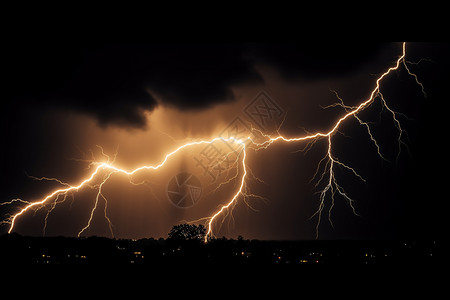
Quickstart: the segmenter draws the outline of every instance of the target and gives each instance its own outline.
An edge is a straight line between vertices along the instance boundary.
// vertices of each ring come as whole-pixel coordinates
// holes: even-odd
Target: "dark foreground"
[[[298,266],[303,265],[341,265],[432,266],[441,264],[444,257],[442,246],[442,241],[288,241],[274,241],[214,239],[207,243],[196,240],[143,239],[137,240],[112,239],[99,237],[79,238],[55,237],[25,237],[15,234],[0,235],[0,265],[11,264],[91,264],[126,265],[130,264],[161,265],[181,264],[234,265],[265,265],[269,266],[282,265]]]

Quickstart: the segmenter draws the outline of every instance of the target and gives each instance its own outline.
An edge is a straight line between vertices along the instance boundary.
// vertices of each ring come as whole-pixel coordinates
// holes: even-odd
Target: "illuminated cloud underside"
[[[377,78],[375,86],[371,92],[369,97],[355,106],[347,106],[335,91],[336,96],[339,101],[327,107],[334,107],[338,106],[344,109],[345,113],[334,123],[328,131],[312,133],[306,135],[287,137],[280,134],[272,136],[253,128],[265,140],[257,142],[248,137],[240,140],[234,137],[225,138],[219,137],[207,140],[190,141],[179,146],[166,154],[163,160],[155,165],[144,165],[131,170],[126,170],[115,165],[115,157],[112,159],[102,152],[104,156],[109,158],[106,162],[91,161],[92,171],[76,185],[71,185],[54,178],[35,178],[41,180],[49,180],[58,182],[62,187],[53,191],[37,201],[31,202],[20,199],[14,199],[0,205],[9,205],[18,203],[25,205],[17,212],[7,217],[2,223],[9,226],[8,234],[12,232],[21,216],[29,210],[37,210],[51,204],[45,216],[44,231],[47,224],[47,219],[49,215],[58,204],[65,201],[67,197],[74,197],[76,192],[88,187],[97,190],[94,206],[90,212],[90,216],[85,226],[78,231],[78,236],[82,236],[86,229],[90,227],[95,212],[101,200],[105,201],[104,216],[108,223],[111,234],[114,237],[112,223],[107,214],[107,199],[103,193],[103,189],[113,175],[120,174],[127,175],[131,184],[139,184],[132,181],[132,176],[144,170],[157,170],[161,168],[174,156],[188,148],[203,144],[207,145],[219,140],[236,143],[238,147],[238,154],[235,162],[232,166],[237,170],[236,174],[225,182],[221,183],[218,188],[233,180],[237,180],[236,188],[229,200],[223,205],[210,215],[191,222],[204,222],[207,227],[206,241],[214,235],[215,227],[221,225],[239,200],[248,198],[258,196],[247,192],[247,180],[249,176],[247,161],[249,150],[259,151],[267,149],[275,143],[308,143],[310,147],[313,143],[323,139],[327,141],[327,151],[318,164],[316,171],[313,177],[316,181],[316,188],[322,183],[326,184],[319,192],[319,205],[313,216],[317,216],[316,237],[318,237],[320,224],[327,199],[331,201],[328,211],[328,218],[331,224],[331,214],[337,194],[346,200],[353,213],[357,215],[354,205],[354,200],[345,192],[343,187],[338,182],[335,175],[335,166],[340,166],[350,171],[359,179],[365,181],[353,168],[338,160],[333,154],[333,137],[339,130],[343,122],[353,117],[367,130],[368,137],[375,146],[380,157],[386,159],[382,154],[380,147],[373,135],[369,124],[361,119],[358,114],[364,110],[377,100],[392,116],[395,128],[398,132],[399,156],[404,132],[397,117],[398,113],[391,109],[380,90],[381,83],[394,71],[402,67],[413,77],[415,81],[421,88],[424,95],[426,96],[423,85],[418,78],[408,67],[409,62],[405,59],[406,53],[406,43],[403,43],[402,53],[393,65]]]

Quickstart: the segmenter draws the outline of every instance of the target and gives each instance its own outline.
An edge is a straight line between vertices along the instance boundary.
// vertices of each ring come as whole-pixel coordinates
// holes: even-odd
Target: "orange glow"
[[[107,200],[102,190],[113,174],[121,174],[128,176],[130,183],[135,184],[131,177],[142,171],[149,170],[157,171],[165,166],[167,162],[189,148],[200,145],[207,145],[219,140],[236,143],[239,150],[235,161],[236,175],[219,186],[235,178],[239,183],[229,199],[209,216],[193,221],[198,222],[204,221],[207,226],[207,232],[205,242],[214,235],[215,226],[220,218],[224,219],[235,206],[240,197],[244,198],[251,196],[246,191],[246,184],[248,177],[248,160],[249,150],[265,150],[275,143],[299,143],[303,142],[314,143],[322,139],[326,139],[328,145],[326,154],[320,161],[313,179],[318,177],[316,188],[322,180],[326,183],[325,187],[321,190],[319,198],[320,202],[317,210],[312,217],[317,216],[316,237],[318,236],[318,230],[325,205],[325,200],[328,194],[331,196],[331,205],[328,212],[329,217],[334,205],[336,192],[345,199],[356,216],[357,214],[354,205],[354,201],[337,182],[334,171],[337,164],[350,171],[359,179],[364,180],[353,168],[343,163],[333,156],[333,137],[338,131],[343,122],[353,117],[362,125],[366,127],[368,135],[376,147],[379,156],[384,159],[379,146],[372,134],[369,125],[359,118],[358,114],[373,103],[375,99],[379,98],[381,103],[392,115],[396,128],[399,132],[398,141],[400,145],[403,131],[396,112],[390,108],[380,91],[380,86],[383,80],[392,72],[396,70],[402,65],[421,87],[424,94],[423,86],[419,81],[416,75],[411,72],[405,60],[406,50],[406,44],[402,43],[402,55],[396,60],[395,64],[377,78],[375,85],[368,98],[362,101],[357,106],[347,107],[335,91],[336,96],[340,101],[333,106],[340,106],[345,109],[345,114],[338,118],[328,131],[311,133],[304,135],[288,137],[279,134],[272,136],[266,134],[252,127],[252,131],[258,131],[264,140],[260,142],[255,141],[248,137],[244,139],[216,137],[185,142],[167,153],[159,163],[152,165],[140,165],[139,167],[127,169],[117,164],[114,156],[113,160],[105,154],[102,148],[102,155],[107,158],[106,162],[91,161],[91,165],[94,169],[76,185],[71,185],[54,178],[36,178],[42,180],[49,180],[56,181],[65,186],[50,193],[38,201],[30,202],[19,199],[15,199],[1,205],[17,202],[26,204],[21,210],[1,223],[9,224],[8,234],[12,232],[20,218],[27,211],[41,207],[54,199],[54,204],[47,214],[46,218],[56,204],[59,197],[65,197],[87,187],[95,188],[97,192],[94,205],[90,213],[89,219],[85,226],[78,232],[78,236],[82,235],[84,231],[90,227],[97,205],[102,198],[105,202],[104,216],[108,223],[111,234],[113,235],[112,223],[107,214],[106,204]],[[324,171],[318,175],[321,164],[325,164]],[[176,138],[167,135],[167,137],[179,143]],[[157,112],[153,118],[160,118]],[[204,132],[208,137],[211,133]],[[98,179],[100,183],[95,183]]]

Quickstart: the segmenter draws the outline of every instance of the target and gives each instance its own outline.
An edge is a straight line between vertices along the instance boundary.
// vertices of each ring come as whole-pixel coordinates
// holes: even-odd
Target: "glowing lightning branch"
[[[320,191],[319,205],[317,210],[312,217],[317,215],[318,219],[316,227],[316,239],[318,236],[318,230],[320,223],[323,210],[325,206],[326,194],[331,193],[331,204],[328,214],[328,219],[332,225],[331,212],[334,206],[336,192],[342,196],[348,203],[355,215],[358,215],[353,204],[354,200],[347,195],[343,188],[339,185],[335,176],[335,166],[337,165],[349,170],[357,177],[363,181],[365,181],[355,170],[335,158],[332,153],[332,139],[334,135],[338,130],[343,122],[353,116],[360,124],[365,126],[369,135],[371,140],[377,148],[377,152],[382,159],[386,159],[381,153],[380,147],[372,134],[368,123],[362,121],[357,114],[370,106],[377,97],[380,98],[382,105],[391,113],[395,125],[399,132],[398,138],[399,148],[397,158],[399,156],[402,144],[406,145],[402,140],[402,135],[404,132],[397,117],[398,113],[393,110],[389,107],[380,90],[380,85],[383,79],[387,77],[391,72],[397,70],[402,63],[410,76],[414,77],[415,81],[422,89],[422,93],[426,96],[423,85],[418,79],[417,75],[411,72],[405,59],[406,51],[406,43],[402,43],[402,54],[397,60],[394,66],[390,68],[377,78],[375,87],[371,92],[367,99],[356,106],[346,106],[335,90],[334,92],[339,102],[327,107],[332,107],[339,106],[345,108],[346,114],[340,118],[328,132],[319,132],[298,137],[287,138],[280,134],[274,137],[266,135],[258,130],[260,134],[266,138],[265,142],[257,143],[253,141],[250,145],[254,150],[266,149],[275,142],[297,142],[308,141],[308,143],[314,143],[322,138],[326,138],[328,145],[327,152],[324,158],[320,161],[313,179],[315,178],[319,170],[321,163],[326,160],[325,169],[316,184],[316,188],[324,179],[326,184],[324,188]],[[247,173],[245,161],[246,154],[244,146],[244,155],[242,163],[244,172],[242,176],[240,187],[229,202],[210,218],[208,225],[207,237],[212,235],[212,225],[214,220],[233,204],[240,195],[244,195],[243,190]],[[325,180],[327,174],[329,179]]]
[[[154,166],[143,166],[130,171],[119,168],[109,162],[103,163],[92,163],[98,165],[91,174],[90,176],[85,179],[78,185],[73,186],[52,178],[39,178],[46,180],[54,180],[69,187],[56,190],[43,198],[42,200],[30,203],[19,198],[3,204],[11,204],[16,202],[27,203],[29,204],[26,206],[17,213],[1,223],[11,224],[8,233],[11,233],[15,225],[17,218],[26,212],[31,209],[39,209],[53,199],[56,202],[59,196],[78,191],[83,188],[90,185],[102,171],[106,172],[100,184],[98,184],[98,191],[93,209],[91,210],[90,217],[87,224],[78,234],[79,237],[90,225],[100,197],[106,200],[102,193],[102,188],[113,173],[121,173],[130,176],[142,170],[156,170],[162,167],[168,161],[170,157],[174,155],[183,149],[191,146],[205,144],[209,144],[219,140],[222,140],[228,142],[236,142],[239,144],[243,145],[242,141],[236,139],[232,137],[227,139],[219,137],[209,140],[186,143],[166,155],[162,162]],[[108,220],[111,229],[112,224],[105,214],[105,216]],[[245,156],[245,150],[244,153],[244,158]]]
[[[378,98],[380,102],[390,113],[398,132],[399,156],[402,144],[407,145],[401,140],[404,132],[397,117],[399,114],[390,108],[380,89],[381,82],[392,72],[399,69],[402,64],[408,74],[412,76],[417,84],[421,87],[422,93],[426,96],[423,86],[416,75],[410,69],[407,64],[414,64],[405,60],[406,50],[406,44],[402,43],[402,55],[397,59],[395,64],[378,77],[374,88],[367,99],[355,106],[345,105],[343,100],[339,96],[337,92],[333,91],[339,102],[323,108],[334,107],[342,107],[346,113],[334,123],[329,131],[324,132],[308,133],[304,136],[292,137],[286,137],[280,134],[278,129],[276,136],[267,135],[256,129],[263,138],[262,142],[255,142],[248,137],[242,140],[231,137],[227,139],[219,137],[213,139],[186,143],[167,154],[159,164],[152,166],[142,166],[130,171],[119,168],[113,164],[115,159],[111,160],[102,150],[102,155],[109,159],[105,164],[92,161],[90,166],[96,166],[91,174],[76,185],[70,185],[53,178],[34,178],[40,180],[54,180],[65,187],[58,189],[36,202],[30,202],[19,199],[14,199],[8,202],[2,203],[0,205],[11,205],[16,203],[27,204],[19,212],[8,217],[2,224],[9,224],[8,234],[12,232],[19,217],[31,209],[38,209],[53,201],[50,209],[47,213],[45,221],[46,225],[48,215],[55,207],[58,201],[64,201],[68,195],[78,191],[85,187],[97,188],[97,195],[87,223],[79,232],[78,236],[82,235],[85,230],[89,228],[95,211],[101,199],[105,201],[104,215],[108,222],[111,233],[113,236],[112,224],[106,213],[107,201],[102,192],[104,186],[114,173],[118,173],[130,176],[142,170],[157,170],[165,165],[170,158],[182,150],[195,145],[210,144],[218,140],[237,143],[239,147],[239,152],[236,162],[237,173],[234,177],[219,185],[227,184],[232,180],[237,180],[239,185],[229,201],[210,216],[199,220],[206,220],[207,230],[205,241],[210,237],[214,236],[213,228],[218,219],[222,217],[222,224],[224,219],[233,210],[239,198],[255,197],[256,195],[248,193],[246,182],[250,170],[247,165],[248,148],[256,151],[266,149],[276,142],[293,143],[307,142],[305,149],[309,150],[318,140],[326,139],[327,145],[327,151],[325,155],[319,162],[315,173],[312,179],[318,178],[316,184],[316,188],[322,183],[326,185],[319,191],[319,207],[312,217],[317,216],[316,237],[318,236],[318,231],[326,201],[327,195],[331,196],[331,204],[328,210],[328,218],[332,226],[331,213],[334,206],[335,198],[337,194],[346,200],[355,215],[357,215],[353,199],[348,195],[337,181],[335,173],[336,166],[340,166],[349,171],[361,180],[365,181],[353,168],[338,160],[333,154],[333,139],[343,122],[353,117],[366,129],[371,141],[375,145],[378,154],[382,159],[387,160],[381,153],[381,148],[372,134],[369,124],[361,119],[358,114],[371,105]],[[239,168],[243,170],[239,179]],[[323,164],[323,172],[319,174]],[[100,182],[95,183],[100,178]]]

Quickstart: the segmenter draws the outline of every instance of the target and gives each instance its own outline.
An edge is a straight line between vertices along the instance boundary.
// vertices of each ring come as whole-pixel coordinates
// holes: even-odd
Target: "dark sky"
[[[12,44],[8,46],[4,55],[5,74],[8,74],[7,90],[9,99],[19,99],[28,105],[33,105],[73,109],[91,115],[97,119],[101,125],[118,124],[122,126],[140,127],[147,125],[142,111],[151,111],[158,104],[157,98],[165,105],[170,105],[183,109],[200,109],[209,107],[215,104],[233,100],[231,86],[262,82],[262,78],[254,67],[259,64],[266,64],[278,70],[286,80],[300,79],[313,81],[333,77],[344,76],[376,58],[383,44],[363,43],[329,44],[325,43],[301,44],[264,44],[260,43],[206,44],[74,44],[68,42],[61,44]]]
[[[243,107],[261,90],[265,90],[287,114],[281,133],[288,135],[303,134],[307,131],[326,130],[342,112],[334,109],[323,111],[321,107],[337,101],[331,90],[336,90],[348,105],[356,105],[373,89],[376,77],[392,65],[401,53],[401,43],[334,42],[306,43],[102,44],[65,41],[61,43],[10,43],[5,46],[2,57],[3,91],[1,130],[2,135],[1,162],[0,203],[19,197],[33,201],[58,186],[51,183],[32,180],[26,175],[56,177],[74,184],[87,173],[86,166],[72,159],[83,157],[99,144],[111,153],[120,144],[118,155],[127,162],[136,163],[146,154],[152,162],[167,150],[167,141],[159,143],[161,137],[153,141],[149,138],[161,130],[175,136],[177,132],[184,132],[184,138],[215,135],[236,116],[243,116]],[[389,162],[379,159],[365,131],[353,120],[345,123],[334,144],[336,156],[358,170],[368,182],[362,183],[347,173],[337,174],[339,181],[357,202],[356,206],[361,217],[354,216],[343,198],[338,200],[332,216],[334,228],[325,219],[320,227],[320,238],[329,239],[416,238],[441,237],[444,231],[444,204],[445,175],[439,172],[444,167],[445,141],[445,121],[447,73],[449,45],[436,43],[407,43],[407,60],[421,63],[409,65],[426,88],[427,98],[404,69],[394,73],[382,83],[382,92],[393,109],[406,115],[400,120],[406,132],[399,159],[392,118],[377,103],[360,116],[375,124],[377,138]],[[319,142],[306,154],[290,154],[305,145],[277,146],[265,153],[255,154],[251,161],[252,170],[267,183],[253,189],[270,200],[262,204],[253,202],[259,212],[243,207],[236,207],[232,224],[224,227],[219,234],[264,239],[307,239],[315,237],[315,219],[308,220],[317,206],[317,197],[308,182],[323,154],[325,144]],[[171,211],[170,218],[153,223],[150,216],[130,212],[113,214],[119,237],[164,236],[170,226],[190,214]],[[49,234],[74,235],[90,211],[83,211],[83,206],[69,205],[59,210],[55,209],[48,225]],[[30,215],[22,218],[19,233],[37,235],[42,234],[43,214]],[[84,219],[75,225],[64,221],[70,214]],[[75,201],[88,203],[88,210],[93,200],[82,193]],[[0,212],[5,217],[11,208],[2,205]],[[101,229],[88,234],[106,234]],[[131,215],[133,226],[125,225]],[[126,188],[121,197],[128,198]]]

